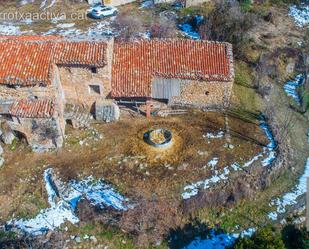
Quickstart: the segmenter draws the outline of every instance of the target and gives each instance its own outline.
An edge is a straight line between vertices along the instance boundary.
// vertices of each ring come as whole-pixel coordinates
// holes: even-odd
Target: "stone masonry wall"
[[[109,6],[117,6],[127,4],[133,2],[135,2],[135,0],[104,0],[103,3],[104,1],[104,5]]]
[[[51,97],[55,96],[55,91],[53,87],[54,86],[39,87],[41,86],[27,87],[19,87],[13,88],[15,87],[9,87],[5,85],[0,85],[0,99],[3,100],[15,100],[23,98],[29,98],[33,97],[42,98]]]
[[[109,70],[108,65],[103,68],[98,68],[96,73],[92,73],[91,68],[71,67],[59,67],[60,79],[64,95],[65,102],[71,104],[85,104],[91,106],[95,101],[103,98],[107,98],[110,94],[111,90]],[[93,86],[98,86],[100,90],[100,94],[96,93],[90,89],[90,85]]]
[[[172,97],[168,104],[172,105],[192,105],[198,107],[227,107],[229,104],[232,91],[233,82],[212,82],[188,81],[181,86],[181,92],[180,96]]]

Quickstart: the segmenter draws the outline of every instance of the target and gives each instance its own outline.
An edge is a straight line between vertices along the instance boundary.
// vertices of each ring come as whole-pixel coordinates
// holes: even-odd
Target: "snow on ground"
[[[178,26],[183,33],[188,37],[195,40],[201,39],[200,35],[199,34],[196,30],[192,25],[192,24],[187,22],[179,25]],[[203,16],[198,16],[198,15],[194,17],[195,26],[197,27],[201,24],[203,20]]]
[[[43,0],[40,5],[40,9],[45,10],[52,7],[56,2],[56,0],[52,0],[50,4],[48,6],[47,3],[48,0]]]
[[[276,206],[276,211],[274,211],[268,214],[269,219],[273,220],[277,220],[278,216],[278,214],[282,214],[286,212],[286,207],[289,206],[296,204],[297,202],[298,197],[306,193],[306,185],[307,177],[309,177],[309,158],[308,158],[305,165],[305,169],[303,174],[299,179],[298,184],[295,186],[293,191],[285,194],[280,198],[275,199],[271,202],[271,206]]]
[[[33,0],[24,0],[20,1],[20,3],[21,6],[31,3],[32,3],[35,1]]]
[[[303,75],[300,74],[296,76],[294,80],[288,81],[284,84],[284,91],[286,92],[288,96],[290,96],[295,100],[298,105],[301,105],[301,97],[300,97],[298,92],[297,89],[299,87],[304,83],[304,79]]]
[[[264,116],[261,115],[260,120],[260,127],[264,130],[265,134],[269,140],[269,142],[267,146],[263,148],[263,152],[256,155],[248,161],[241,166],[237,161],[219,171],[215,169],[216,163],[216,158],[212,159],[209,163],[211,162],[210,166],[214,165],[212,168],[212,175],[208,178],[206,180],[202,180],[185,186],[184,188],[184,192],[181,194],[183,199],[188,199],[192,197],[197,195],[200,189],[208,189],[213,185],[218,183],[226,181],[231,172],[234,172],[250,166],[256,161],[257,161],[261,158],[262,159],[261,164],[264,167],[269,166],[276,158],[276,153],[275,151],[277,144],[272,133],[270,128],[267,123]],[[204,137],[211,138],[221,138],[225,134],[221,130],[216,136],[212,133],[207,133]]]
[[[263,153],[267,155],[266,156],[262,161],[262,166],[269,166],[276,158],[276,154],[275,150],[277,146],[277,144],[270,128],[266,121],[264,116],[262,115],[261,114],[260,121],[260,126],[264,131],[269,141],[269,144],[265,147],[263,149]]]
[[[85,29],[82,30],[75,27],[75,23],[59,23],[64,20],[64,16],[59,16],[61,17],[56,17],[51,20],[50,23],[52,27],[47,31],[36,33],[42,35],[60,35],[65,37],[69,39],[80,39],[99,40],[111,36],[115,36],[119,33],[117,31],[111,28],[111,24],[115,19],[115,17],[111,17],[103,20],[97,21],[90,25]],[[0,35],[19,35],[23,34],[25,35],[29,34],[33,35],[36,32],[29,30],[21,31],[20,27],[24,27],[25,24],[32,25],[35,30],[35,25],[31,19],[27,19],[16,23],[0,22]]]
[[[220,131],[216,133],[210,133],[210,132],[203,135],[203,138],[214,139],[218,138],[222,138],[224,136],[224,132],[222,131]]]
[[[219,158],[215,157],[214,158],[210,160],[207,164],[207,166],[214,168],[217,164],[219,160]]]
[[[303,27],[309,24],[309,7],[308,2],[306,3],[304,3],[298,6],[294,5],[291,6],[289,10],[289,16],[293,17],[293,18],[295,22],[298,27]]]
[[[140,5],[139,9],[145,9],[150,8],[154,6],[154,2],[151,0],[145,0],[147,1],[143,1]]]
[[[250,228],[246,230],[239,234],[223,234],[225,233],[218,234],[213,230],[211,231],[209,236],[205,239],[201,239],[201,237],[198,237],[193,240],[189,245],[183,248],[184,249],[224,249],[231,246],[235,243],[236,239],[240,237],[247,237],[245,236],[251,237],[252,235],[256,230],[255,228]]]
[[[1,24],[0,25],[0,31],[1,35],[17,35],[21,34],[20,28],[15,26],[11,24],[5,23]]]
[[[63,23],[61,24],[56,25],[57,28],[66,29],[66,28],[70,28],[76,25],[73,23]]]
[[[74,224],[79,222],[79,220],[75,213],[79,201],[83,198],[85,198],[93,205],[103,209],[107,207],[111,207],[119,211],[125,211],[130,207],[125,203],[129,201],[113,189],[113,187],[105,183],[102,179],[95,181],[91,176],[81,181],[73,180],[66,185],[59,180],[54,180],[54,174],[53,169],[49,168],[44,171],[44,179],[50,207],[42,210],[40,212],[36,217],[26,220],[22,219],[9,221],[6,226],[9,229],[17,229],[34,236],[42,234],[49,230],[54,230],[62,225],[66,220]]]

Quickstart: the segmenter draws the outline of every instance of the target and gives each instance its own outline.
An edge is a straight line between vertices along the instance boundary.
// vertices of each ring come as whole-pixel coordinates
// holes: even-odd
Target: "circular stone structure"
[[[164,128],[160,128],[162,129],[157,129],[148,131],[144,133],[144,141],[150,145],[157,148],[165,148],[169,147],[172,143],[172,133],[168,130]]]

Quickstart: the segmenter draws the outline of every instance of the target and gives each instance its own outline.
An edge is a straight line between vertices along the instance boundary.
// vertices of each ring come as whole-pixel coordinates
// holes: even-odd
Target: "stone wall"
[[[210,0],[186,0],[185,3],[185,7],[198,6],[204,3],[212,1]]]
[[[52,97],[56,94],[54,89],[53,86],[39,87],[41,86],[27,87],[9,87],[5,85],[0,85],[0,99],[3,100],[17,100],[23,98],[35,98],[33,97],[40,98]]]
[[[229,104],[232,91],[233,82],[215,82],[187,81],[181,85],[181,92],[180,96],[176,96],[171,98],[169,102],[170,105],[192,105],[198,107],[220,107],[218,108],[227,107]]]
[[[126,4],[137,1],[135,0],[104,0],[103,3],[104,1],[104,5],[109,6],[117,6]]]
[[[59,67],[60,77],[61,84],[64,94],[65,103],[74,104],[83,104],[88,106],[92,106],[95,101],[103,98],[107,98],[110,94],[111,90],[109,70],[108,65],[103,68],[98,68],[96,73],[92,72],[92,68],[82,67],[71,67]]]
[[[63,137],[64,137],[66,121],[65,122],[64,115],[65,104],[64,91],[62,85],[60,81],[60,73],[58,67],[54,65],[53,68],[53,75],[52,84],[55,94],[56,104],[56,108],[57,112],[56,115],[58,116],[59,122],[60,127],[62,132]]]

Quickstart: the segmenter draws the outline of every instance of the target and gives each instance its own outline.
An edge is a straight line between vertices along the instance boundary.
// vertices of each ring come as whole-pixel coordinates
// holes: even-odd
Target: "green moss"
[[[259,95],[258,97],[254,89],[246,87],[240,85],[234,84],[233,91],[236,98],[237,104],[238,105],[242,107],[240,108],[254,112],[256,112],[259,110],[260,102]]]
[[[240,0],[240,4],[242,11],[247,12],[251,9],[252,5],[251,0]]]
[[[11,151],[15,151],[17,147],[18,141],[15,137],[14,140],[13,139],[11,146],[10,144],[9,148]]]
[[[239,238],[236,242],[235,246],[233,247],[236,249],[285,249],[285,246],[280,233],[278,230],[274,229],[270,226],[269,226],[258,229],[251,238]]]
[[[303,94],[302,98],[303,106],[305,110],[309,111],[309,91],[307,91]]]
[[[10,231],[6,232],[7,231],[0,230],[0,242],[3,241],[8,240],[12,240],[16,239],[17,236],[15,232]]]
[[[208,16],[209,14],[213,9],[213,4],[209,3],[205,3],[204,5],[200,6],[194,6],[186,8],[181,9],[179,12],[179,17],[182,18],[189,16],[193,16],[197,15]]]

